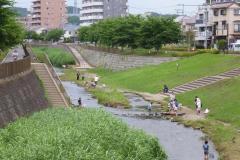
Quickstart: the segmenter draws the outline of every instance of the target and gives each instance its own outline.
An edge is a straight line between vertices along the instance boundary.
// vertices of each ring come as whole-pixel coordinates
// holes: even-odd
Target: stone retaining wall
[[[97,67],[101,67],[113,70],[125,70],[130,68],[139,67],[147,65],[157,65],[165,62],[174,61],[178,59],[179,58],[171,57],[156,57],[140,56],[136,56],[122,55],[109,53],[98,51],[80,48],[81,47],[77,47],[84,59],[91,65]]]
[[[19,117],[25,116],[37,111],[47,108],[48,104],[47,100],[44,95],[44,91],[37,76],[34,71],[30,71],[30,72],[24,75],[20,75],[14,80],[5,80],[0,82],[0,127],[4,126],[10,122],[15,120]]]

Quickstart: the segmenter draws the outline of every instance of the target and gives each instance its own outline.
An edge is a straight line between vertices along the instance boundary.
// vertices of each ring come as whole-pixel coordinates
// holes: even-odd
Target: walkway
[[[47,64],[41,63],[32,63],[32,65],[37,74],[41,80],[42,82],[47,95],[47,97],[50,102],[52,106],[56,107],[60,106],[63,107],[67,107],[68,105],[68,104],[64,97],[55,81],[52,76],[52,75],[46,65]]]
[[[68,45],[68,47],[71,51],[75,58],[77,59],[78,63],[77,65],[80,65],[76,68],[81,69],[91,69],[92,68],[85,60],[78,51],[77,49],[72,46]]]
[[[23,58],[25,55],[24,51],[22,47],[23,46],[19,46],[11,50],[2,62],[3,63],[11,62],[14,61],[13,53],[15,49],[18,53],[18,59],[23,59]]]
[[[237,68],[230,71],[225,72],[215,76],[210,76],[202,78],[199,79],[176,87],[170,90],[172,91],[176,94],[179,94],[190,91],[203,87],[204,87],[211,84],[215,83],[228,78],[233,78],[239,76],[240,76],[240,68]]]

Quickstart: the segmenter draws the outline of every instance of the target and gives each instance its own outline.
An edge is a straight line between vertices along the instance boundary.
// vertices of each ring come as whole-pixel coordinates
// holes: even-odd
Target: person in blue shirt
[[[206,140],[203,146],[204,154],[204,160],[208,160],[209,158],[209,148],[208,141]]]

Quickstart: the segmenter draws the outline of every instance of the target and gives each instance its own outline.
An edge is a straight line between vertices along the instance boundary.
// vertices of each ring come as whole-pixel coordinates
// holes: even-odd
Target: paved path
[[[14,50],[17,50],[18,54],[18,59],[22,59],[23,58],[25,54],[23,49],[22,46],[19,46],[11,50],[2,62],[3,63],[11,62],[15,60],[14,59],[13,54]]]
[[[47,97],[50,102],[52,106],[57,107],[66,107],[68,106],[67,102],[64,97],[55,81],[47,66],[43,63],[32,63],[32,65],[37,74],[41,80],[44,86],[44,88],[47,94]]]
[[[211,84],[215,83],[228,78],[233,78],[239,76],[240,76],[240,68],[236,68],[236,69],[231,70],[220,74],[215,76],[211,76],[205,77],[199,79],[176,87],[170,90],[172,91],[176,94],[179,94],[190,91],[203,87],[204,87]]]
[[[77,49],[72,46],[68,45],[69,48],[76,59],[77,59],[78,63],[77,65],[79,66],[76,68],[83,69],[91,69],[92,68],[85,60],[78,51]]]

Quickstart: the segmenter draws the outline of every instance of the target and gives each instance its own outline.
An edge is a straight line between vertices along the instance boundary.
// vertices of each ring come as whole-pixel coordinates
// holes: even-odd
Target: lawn
[[[74,58],[72,54],[67,52],[60,48],[56,48],[38,47],[33,47],[32,50],[33,52],[37,57],[40,62],[45,62],[45,53],[47,54],[52,64],[57,67],[62,67],[64,65],[71,65],[75,64],[75,62]]]
[[[63,160],[70,159],[68,160],[80,159],[89,160],[98,159],[105,160],[109,159],[126,160],[138,159],[147,160],[163,160],[167,159],[165,154],[159,145],[157,139],[148,135],[141,131],[131,129],[123,122],[102,110],[79,109],[66,109],[62,108],[58,109],[49,109],[35,114],[27,118],[22,118],[6,127],[5,129],[0,129],[0,159],[3,160],[16,159],[20,160],[37,159],[47,160],[54,159]]]
[[[209,118],[211,119],[218,120],[223,122],[232,124],[240,129],[240,78],[234,78],[232,79],[224,80],[209,86],[202,88],[189,92],[184,93],[177,96],[178,100],[185,105],[190,106],[188,107],[194,108],[193,100],[196,95],[200,97],[202,101],[204,109],[205,108],[209,108],[210,110]]]
[[[222,72],[238,67],[240,67],[240,57],[229,56],[227,55],[203,54],[195,56],[178,60],[173,62],[169,62],[154,66],[147,66],[139,68],[131,69],[126,71],[114,72],[108,70],[102,69],[95,69],[92,71],[100,75],[103,82],[114,87],[123,88],[138,91],[156,93],[161,91],[164,84],[166,84],[171,88],[175,87],[175,86],[183,84],[205,76],[215,75]],[[179,64],[179,68],[177,71],[177,65],[175,64]]]
[[[208,108],[210,109],[210,113],[206,120],[194,122],[195,121],[187,122],[183,122],[189,124],[194,127],[200,128],[212,139],[218,150],[223,160],[238,160],[240,155],[240,132],[239,134],[240,126],[240,77],[234,78],[218,82],[212,85],[189,92],[183,94],[177,95],[177,98],[181,103],[194,109],[193,100],[195,96],[199,96],[203,103],[203,109]]]

